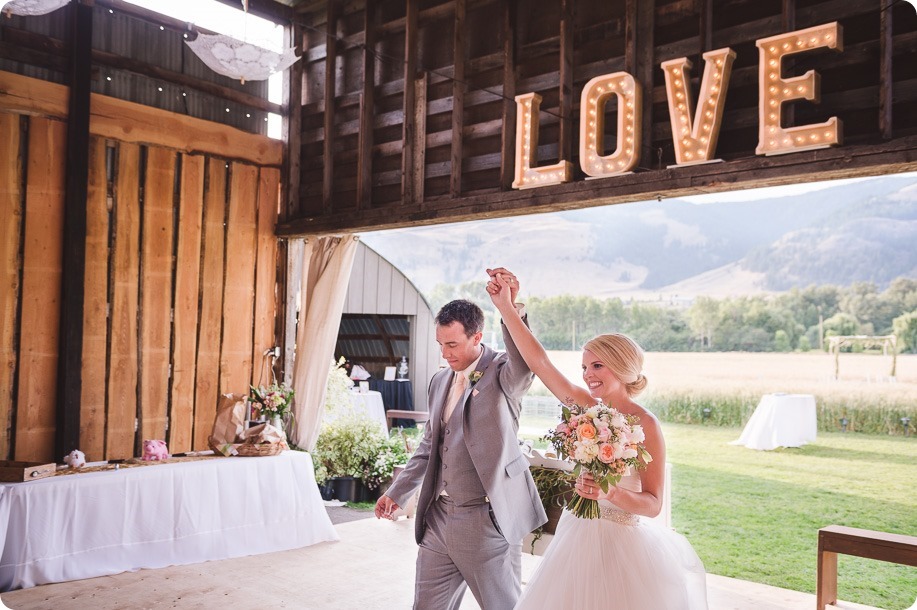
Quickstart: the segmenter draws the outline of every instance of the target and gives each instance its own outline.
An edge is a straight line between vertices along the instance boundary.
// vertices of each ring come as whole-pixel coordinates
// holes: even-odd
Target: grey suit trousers
[[[497,528],[489,503],[484,501],[471,505],[457,506],[451,498],[440,496],[432,504],[426,514],[427,527],[418,554],[414,610],[458,610],[467,585],[483,610],[512,610],[521,593],[521,544],[510,545]]]

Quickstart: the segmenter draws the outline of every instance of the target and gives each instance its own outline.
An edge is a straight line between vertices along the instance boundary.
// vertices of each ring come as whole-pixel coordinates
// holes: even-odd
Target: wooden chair
[[[856,556],[912,566],[917,566],[917,537],[913,536],[880,532],[834,525],[819,529],[818,535],[817,578],[817,610],[824,610],[826,606],[837,602],[837,554],[842,554]]]
[[[394,419],[411,419],[419,423],[425,422],[429,420],[429,411],[397,410],[392,409],[386,412],[386,417],[389,430],[391,430]]]

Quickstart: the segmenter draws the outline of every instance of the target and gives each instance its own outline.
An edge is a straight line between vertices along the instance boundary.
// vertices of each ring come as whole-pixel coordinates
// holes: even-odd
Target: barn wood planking
[[[192,450],[198,325],[204,183],[204,157],[199,155],[182,155],[181,170],[177,246],[176,251],[174,313],[172,348],[172,378],[171,383],[168,446],[172,453]]]
[[[58,121],[35,117],[29,121],[29,152],[27,175],[21,297],[21,328],[29,330],[20,336],[19,372],[15,440],[15,459],[23,461],[52,461],[55,432],[57,363],[60,309],[62,238],[63,234],[64,178],[67,125]]]

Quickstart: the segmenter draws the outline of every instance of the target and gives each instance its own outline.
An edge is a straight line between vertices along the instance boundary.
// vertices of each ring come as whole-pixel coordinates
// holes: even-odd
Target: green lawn
[[[917,494],[913,488],[917,473],[917,438],[892,437],[820,432],[816,443],[800,448],[764,452],[727,444],[739,436],[741,429],[664,423],[669,462],[673,464],[672,509],[674,527],[690,540],[709,572],[800,591],[815,593],[817,529],[834,524],[912,535],[917,534]],[[839,556],[839,598],[892,610],[911,607],[917,597],[917,569],[883,562]]]

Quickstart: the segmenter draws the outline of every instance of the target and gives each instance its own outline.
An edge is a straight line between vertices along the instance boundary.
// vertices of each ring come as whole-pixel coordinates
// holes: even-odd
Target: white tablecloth
[[[759,450],[770,450],[780,447],[798,447],[816,440],[817,426],[816,405],[814,396],[806,394],[781,394],[777,393],[763,396],[738,440],[731,443]]]
[[[370,391],[362,393],[351,391],[351,405],[352,409],[350,413],[332,412],[325,413],[325,421],[333,421],[338,418],[350,414],[354,414],[366,417],[372,420],[379,426],[379,430],[384,436],[388,436],[388,427],[381,393],[377,391]]]
[[[315,484],[312,458],[305,452],[286,451],[277,456],[220,458],[60,476],[24,483],[0,484],[0,591],[137,570],[185,564],[285,550],[338,539]]]

